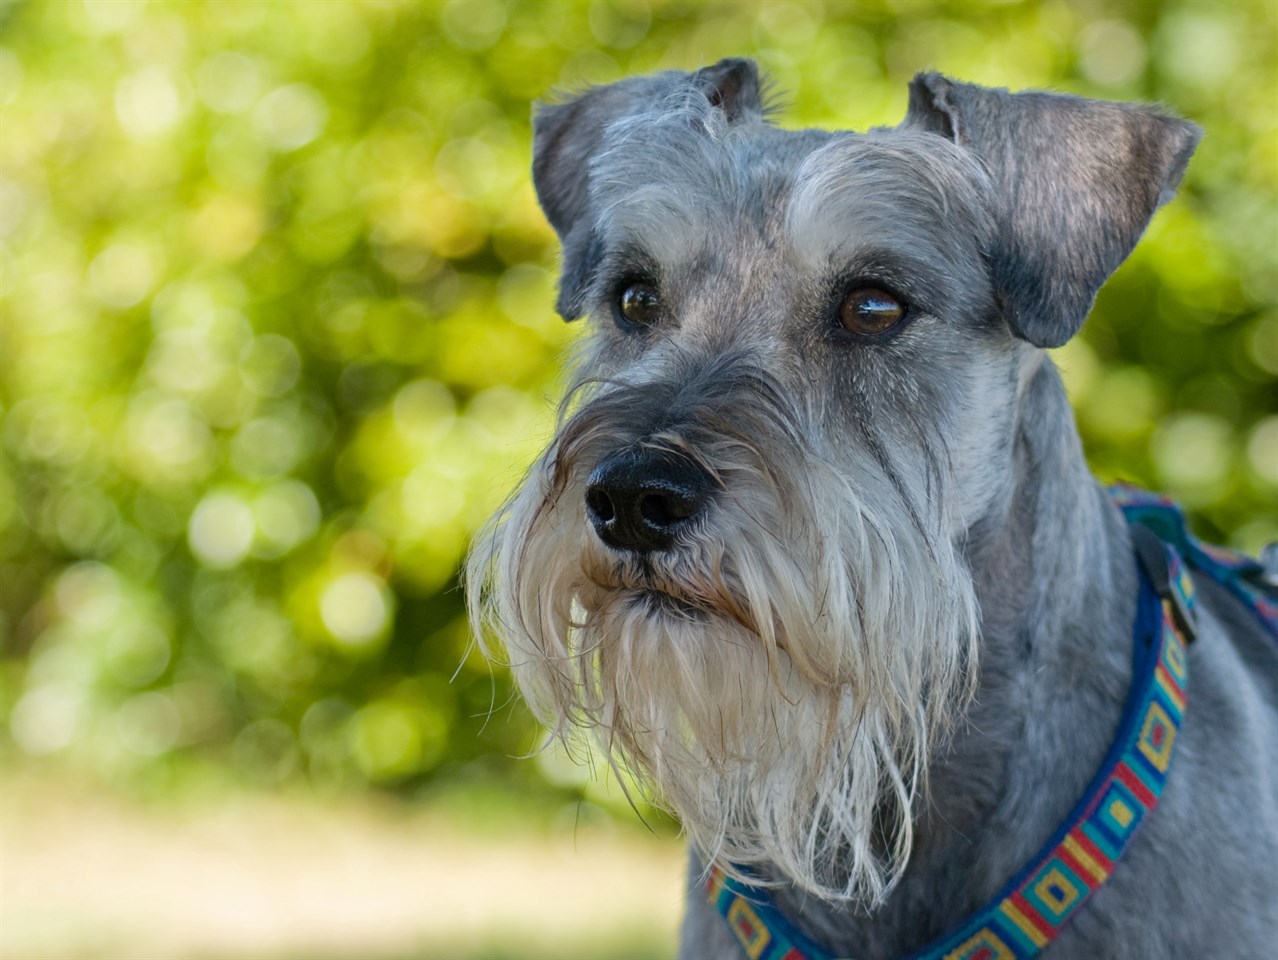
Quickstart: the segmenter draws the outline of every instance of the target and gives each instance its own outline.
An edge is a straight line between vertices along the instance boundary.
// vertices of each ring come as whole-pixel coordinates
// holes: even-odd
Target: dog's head
[[[679,815],[697,848],[727,865],[763,865],[824,898],[880,897],[909,856],[914,803],[931,746],[973,687],[979,634],[978,603],[964,548],[969,530],[1011,499],[1019,400],[1047,347],[1061,344],[1079,328],[1097,292],[1178,181],[1198,136],[1195,127],[1150,109],[1038,93],[1010,94],[926,75],[915,78],[904,123],[864,134],[774,128],[754,64],[731,59],[692,74],[669,72],[601,87],[536,114],[534,176],[540,200],[565,249],[559,308],[565,318],[592,317],[558,435],[471,553],[470,597],[477,633],[503,639],[519,686],[538,716],[560,734],[583,725]]]

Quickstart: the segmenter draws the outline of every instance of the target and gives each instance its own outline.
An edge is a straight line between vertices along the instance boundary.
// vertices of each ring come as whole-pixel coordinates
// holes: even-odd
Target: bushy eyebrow
[[[646,247],[631,241],[605,249],[599,262],[589,289],[589,298],[596,302],[604,300],[613,294],[618,283],[628,278],[642,277],[660,283],[664,272],[657,258],[652,255]]]
[[[981,171],[937,137],[918,144],[905,135],[895,134],[892,139],[867,135],[837,139],[810,154],[796,172],[786,214],[786,232],[796,253],[818,262],[851,243],[859,245],[876,236],[893,236],[906,246],[915,246],[932,256],[955,244],[938,242],[946,238],[963,245],[981,247],[991,228]]]
[[[647,183],[617,194],[611,202],[601,208],[595,226],[606,250],[640,248],[653,259],[672,264],[689,259],[703,246],[708,233],[713,231],[712,224],[723,218],[722,204],[715,202],[693,184]]]

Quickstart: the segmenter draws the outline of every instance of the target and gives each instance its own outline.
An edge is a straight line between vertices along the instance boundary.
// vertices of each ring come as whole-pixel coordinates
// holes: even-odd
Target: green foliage
[[[551,428],[560,360],[574,333],[551,313],[556,246],[529,185],[529,101],[542,95],[661,67],[690,68],[728,54],[756,55],[788,95],[783,124],[858,127],[897,121],[911,73],[929,67],[986,84],[1049,87],[1116,99],[1162,100],[1208,131],[1179,200],[1159,215],[1140,250],[1106,288],[1082,338],[1059,353],[1097,472],[1169,490],[1194,510],[1202,533],[1252,548],[1278,535],[1278,253],[1275,4],[1264,2],[1017,3],[1011,2],[720,3],[399,2],[395,1],[14,3],[0,9],[0,243],[0,337],[0,688],[11,739],[28,755],[63,757],[111,778],[145,776],[175,758],[204,758],[269,782],[304,775],[318,784],[413,784],[440,777],[565,777],[555,762],[506,764],[536,739],[502,672],[494,675],[469,646],[456,570],[470,535],[509,490]]]

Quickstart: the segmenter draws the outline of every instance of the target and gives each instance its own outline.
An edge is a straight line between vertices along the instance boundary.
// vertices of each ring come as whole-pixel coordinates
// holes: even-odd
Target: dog
[[[515,494],[477,539],[468,566],[470,617],[488,655],[499,637],[523,697],[556,737],[587,729],[609,759],[679,817],[689,842],[689,898],[679,946],[681,957],[1072,957],[1272,957],[1278,930],[1278,645],[1232,583],[1182,569],[1177,554],[1147,543],[1089,472],[1059,375],[1047,353],[1077,333],[1099,290],[1179,184],[1201,131],[1160,109],[1040,92],[1009,93],[922,73],[912,81],[903,122],[861,133],[775,127],[764,82],[753,62],[733,58],[701,70],[629,78],[538,109],[534,123],[533,184],[564,251],[557,310],[568,320],[591,316],[556,435]],[[1156,712],[1133,728],[1127,774],[1110,769],[1127,709],[1147,675],[1163,686]],[[1082,802],[1099,770],[1110,793]],[[1140,650],[1162,643],[1159,664],[1142,665]]]

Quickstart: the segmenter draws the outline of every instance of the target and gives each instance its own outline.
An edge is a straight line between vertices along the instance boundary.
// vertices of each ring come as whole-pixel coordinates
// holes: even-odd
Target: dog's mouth
[[[721,618],[735,621],[752,631],[755,625],[746,604],[734,593],[720,568],[711,576],[697,576],[687,579],[649,559],[618,562],[612,557],[587,552],[583,555],[582,570],[588,585],[580,598],[586,608],[598,610],[604,608],[690,623],[703,624]]]

